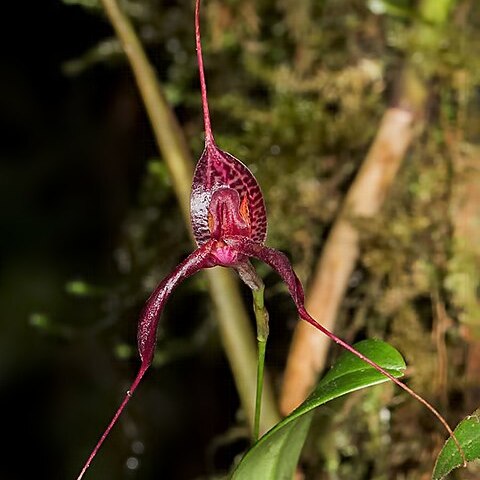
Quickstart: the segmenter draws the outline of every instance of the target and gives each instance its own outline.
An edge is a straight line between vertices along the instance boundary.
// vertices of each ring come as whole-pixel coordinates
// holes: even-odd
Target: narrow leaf
[[[261,438],[245,455],[232,475],[231,480],[250,480],[258,477],[264,480],[291,480],[307,435],[312,416],[312,411],[317,407],[329,401],[351,392],[387,381],[386,377],[349,352],[344,352],[332,368],[319,383],[308,399],[292,413]],[[402,356],[391,346],[384,342],[377,340],[366,340],[356,344],[355,348],[385,369],[395,377],[401,377],[406,366]]]
[[[468,416],[458,424],[454,432],[464,452],[466,460],[469,462],[480,458],[480,409],[477,409],[472,415]],[[463,461],[455,444],[450,437],[446,442],[437,459],[432,477],[433,480],[441,480],[454,469],[463,465]]]

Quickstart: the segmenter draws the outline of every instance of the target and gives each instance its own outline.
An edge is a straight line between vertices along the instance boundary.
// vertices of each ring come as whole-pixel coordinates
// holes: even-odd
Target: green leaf
[[[330,370],[319,383],[314,391],[304,403],[267,433],[246,453],[233,473],[230,480],[249,480],[253,479],[272,480],[291,480],[307,435],[313,412],[315,408],[329,401],[351,392],[389,380],[360,359],[349,352],[344,352]],[[377,340],[366,340],[356,344],[355,348],[366,356],[380,365],[395,377],[401,377],[406,366],[402,356],[391,346],[384,342]]]
[[[459,423],[454,431],[455,435],[461,446],[465,455],[466,461],[472,461],[480,458],[480,408],[471,415],[467,417]],[[452,438],[449,438],[446,442],[437,459],[432,477],[433,480],[440,480],[453,470],[463,465],[463,460]]]

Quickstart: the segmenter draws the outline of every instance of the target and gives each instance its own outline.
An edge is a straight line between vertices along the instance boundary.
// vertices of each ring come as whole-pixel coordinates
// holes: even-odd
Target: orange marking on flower
[[[250,226],[250,216],[249,209],[248,200],[247,196],[243,196],[239,210],[240,214],[244,220],[245,220],[246,224]]]
[[[211,233],[213,233],[214,227],[214,218],[213,216],[209,211],[208,216],[208,226]]]

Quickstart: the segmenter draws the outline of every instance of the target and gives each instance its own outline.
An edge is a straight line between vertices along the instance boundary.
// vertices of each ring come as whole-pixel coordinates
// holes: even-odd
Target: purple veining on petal
[[[197,244],[201,245],[212,237],[209,225],[209,211],[210,203],[215,192],[220,189],[228,187],[236,191],[239,195],[240,202],[244,203],[250,227],[249,238],[258,243],[264,243],[267,232],[267,224],[266,211],[262,193],[257,181],[248,168],[240,161],[227,152],[223,152],[214,145],[208,145],[205,149],[196,166],[192,185],[191,200],[191,219],[193,231]]]

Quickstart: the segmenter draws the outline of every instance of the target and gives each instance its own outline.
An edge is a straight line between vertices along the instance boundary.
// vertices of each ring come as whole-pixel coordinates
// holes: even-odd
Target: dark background
[[[100,16],[55,0],[6,3],[3,7],[2,52],[0,83],[0,204],[1,231],[0,298],[0,409],[2,420],[2,461],[0,477],[6,480],[37,478],[59,479],[74,478],[120,400],[138,366],[134,350],[130,362],[118,360],[113,349],[123,336],[134,347],[136,317],[145,291],[124,301],[131,306],[123,317],[115,314],[127,308],[122,303],[124,296],[138,289],[137,278],[131,278],[132,289],[119,281],[119,268],[113,255],[122,238],[122,225],[137,197],[147,158],[157,153],[128,67],[122,62],[96,65],[77,75],[67,76],[62,68],[66,62],[78,57],[112,33],[109,24]],[[190,360],[176,361],[176,369],[153,372],[96,462],[88,478],[153,478],[153,472],[162,472],[161,478],[193,478],[207,468],[204,450],[196,447],[224,429],[229,418],[235,415],[237,398],[223,358],[215,345],[196,361],[197,370],[193,375]],[[80,279],[98,286],[99,294],[73,295],[67,292],[70,281]],[[166,263],[174,264],[189,248],[182,222],[177,218],[181,251],[167,254]],[[187,307],[178,305],[176,316],[191,315]],[[196,418],[192,402],[203,412]],[[186,297],[194,310],[196,297]],[[165,202],[175,204],[168,191]],[[180,462],[177,455],[183,451],[185,456]],[[173,219],[179,212],[172,206]]]

